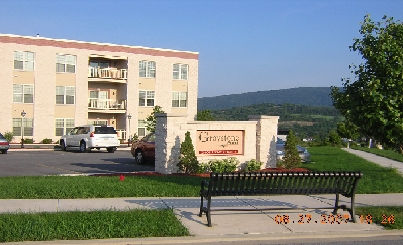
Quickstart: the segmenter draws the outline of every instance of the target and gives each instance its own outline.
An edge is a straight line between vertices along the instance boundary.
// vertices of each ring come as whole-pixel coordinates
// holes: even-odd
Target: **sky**
[[[63,39],[169,49],[199,52],[199,98],[258,91],[275,90],[299,87],[319,87],[342,86],[341,78],[352,77],[349,68],[349,64],[359,64],[363,62],[359,54],[349,49],[355,38],[360,38],[359,30],[365,15],[369,14],[374,21],[381,21],[384,14],[397,20],[403,20],[403,0],[397,0],[0,0],[0,33],[27,36],[40,36],[48,38]]]

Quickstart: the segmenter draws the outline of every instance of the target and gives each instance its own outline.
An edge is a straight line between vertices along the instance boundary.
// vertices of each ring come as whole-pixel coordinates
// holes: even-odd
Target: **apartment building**
[[[117,129],[119,138],[127,139],[136,132],[138,136],[143,136],[147,133],[144,121],[150,114],[154,106],[159,105],[167,113],[186,114],[190,120],[194,120],[197,112],[198,72],[198,53],[194,52],[90,42],[48,38],[0,34],[0,81],[1,85],[0,98],[0,113],[1,117],[0,132],[14,132],[14,142],[20,142],[21,137],[32,138],[37,144],[46,138],[56,141],[73,127],[88,124],[101,124],[112,125]]]

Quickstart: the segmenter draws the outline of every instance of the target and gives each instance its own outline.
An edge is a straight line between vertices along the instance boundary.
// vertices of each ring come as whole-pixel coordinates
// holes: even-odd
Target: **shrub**
[[[191,137],[190,138],[190,133],[188,130],[185,135],[185,139],[181,144],[179,161],[177,165],[180,171],[187,173],[192,173],[192,174],[200,172],[199,171],[199,165],[195,152]]]
[[[33,144],[34,142],[33,138],[24,138],[23,141],[24,144]]]
[[[231,157],[227,159],[215,160],[210,160],[208,164],[211,172],[223,173],[226,172],[234,172],[239,164],[239,160],[238,159],[234,157]]]
[[[276,163],[276,167],[279,168],[285,168],[285,165],[283,160],[278,160]]]
[[[263,163],[259,161],[255,160],[257,159],[253,159],[249,161],[246,164],[245,171],[247,172],[254,171],[258,171],[260,170]]]
[[[207,173],[211,172],[210,169],[209,164],[207,163],[201,163],[200,165],[199,163],[198,169],[198,173]]]
[[[53,142],[52,139],[44,138],[46,139],[43,139],[41,143],[44,144],[51,144]]]
[[[296,168],[300,166],[301,162],[301,157],[300,159],[296,143],[296,138],[292,130],[290,130],[288,135],[287,136],[287,140],[285,146],[285,153],[283,159],[285,168],[290,169]]]
[[[6,132],[2,135],[8,140],[6,141],[10,142],[14,139],[14,135],[13,132]]]

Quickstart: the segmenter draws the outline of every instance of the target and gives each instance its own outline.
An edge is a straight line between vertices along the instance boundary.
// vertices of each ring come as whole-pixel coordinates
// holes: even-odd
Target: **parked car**
[[[278,139],[276,145],[276,154],[277,160],[282,160],[283,156],[284,158],[285,150],[284,152],[285,146],[285,141],[283,141],[280,139]],[[302,161],[308,163],[306,162],[310,162],[310,154],[307,149],[301,146],[297,145],[297,149],[299,153],[299,155]]]
[[[139,164],[145,164],[148,162],[154,162],[155,160],[155,135],[154,133],[150,133],[144,137],[139,140],[134,141],[132,144],[131,149],[131,153],[134,158],[136,163]]]
[[[116,131],[112,126],[107,126],[86,125],[82,126],[73,128],[70,132],[62,136],[59,142],[63,150],[65,150],[69,147],[79,147],[79,151],[82,152],[90,151],[91,149],[95,149],[106,148],[109,153],[113,153],[120,144]]]
[[[9,147],[9,143],[7,139],[0,133],[0,150],[3,154],[7,154],[7,152],[10,146]]]

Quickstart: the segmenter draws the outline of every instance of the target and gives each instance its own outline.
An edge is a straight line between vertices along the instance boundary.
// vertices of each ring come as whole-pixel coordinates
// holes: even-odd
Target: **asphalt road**
[[[113,153],[108,153],[102,150],[96,150],[86,153],[80,153],[77,151],[51,151],[9,151],[8,154],[0,154],[0,176],[32,176],[78,174],[99,174],[122,173],[141,171],[154,171],[154,166],[146,165],[136,165],[132,156],[129,151],[118,150]]]

